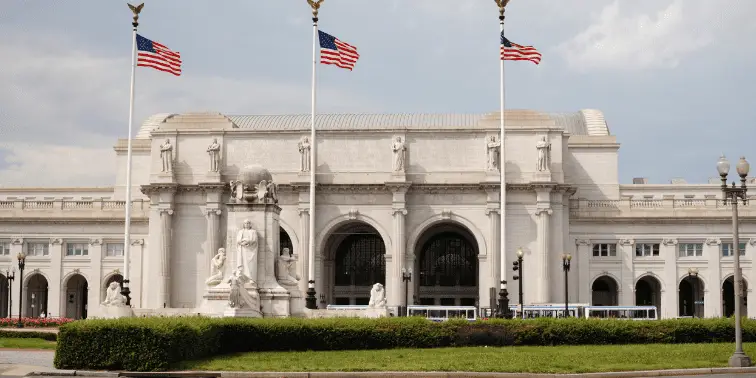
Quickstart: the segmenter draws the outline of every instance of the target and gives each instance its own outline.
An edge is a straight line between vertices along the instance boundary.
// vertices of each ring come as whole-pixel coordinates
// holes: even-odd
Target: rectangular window
[[[67,243],[66,256],[88,256],[88,243]]]
[[[733,256],[733,244],[731,243],[723,243],[722,242],[721,247],[722,256],[725,257]],[[744,256],[745,255],[746,243],[739,243],[739,248],[740,256]]]
[[[703,243],[681,243],[678,245],[679,257],[698,257],[702,256],[703,248]]]
[[[659,256],[660,244],[656,243],[644,243],[642,244],[636,244],[635,249],[636,253],[636,257],[642,257]]]
[[[106,246],[106,257],[122,257],[124,254],[124,247],[122,243],[108,243]]]
[[[26,244],[27,249],[25,254],[28,256],[49,256],[49,242],[30,242]]]
[[[593,244],[593,257],[616,257],[616,244],[600,243],[602,244]]]
[[[0,255],[4,255],[6,256],[10,255],[10,242],[4,241],[0,241]]]

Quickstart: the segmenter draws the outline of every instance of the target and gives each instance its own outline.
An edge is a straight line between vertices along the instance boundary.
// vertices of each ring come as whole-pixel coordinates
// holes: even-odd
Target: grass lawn
[[[0,338],[0,348],[6,348],[29,349],[45,349],[54,350],[56,347],[56,342],[35,338]]]
[[[180,369],[225,371],[276,371],[280,372],[307,371],[462,371],[489,372],[574,373],[692,368],[726,367],[728,360],[734,349],[734,343],[721,344],[667,344],[592,346],[525,347],[481,347],[422,349],[404,349],[364,351],[294,352],[261,352],[230,355],[183,363],[175,367]],[[756,357],[756,343],[744,344],[746,354]]]

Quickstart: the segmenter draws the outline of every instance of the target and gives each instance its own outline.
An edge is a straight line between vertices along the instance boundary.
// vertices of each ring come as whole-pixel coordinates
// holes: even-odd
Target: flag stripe
[[[166,46],[157,42],[152,41],[137,34],[137,43],[138,49],[137,62],[137,66],[148,67],[172,74],[176,76],[180,76],[182,72],[181,68],[182,62],[180,53],[172,51]]]
[[[340,40],[324,32],[319,31],[321,48],[320,52],[321,58],[321,64],[332,65],[342,68],[353,70],[354,67],[360,56],[356,47]]]
[[[534,46],[525,46],[514,43],[505,38],[503,32],[500,34],[500,60],[529,61],[538,64],[540,63],[542,56]]]

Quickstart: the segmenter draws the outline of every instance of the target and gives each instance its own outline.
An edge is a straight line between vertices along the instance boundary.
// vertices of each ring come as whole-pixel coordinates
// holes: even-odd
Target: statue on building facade
[[[500,148],[501,144],[497,139],[495,135],[491,135],[487,144],[487,170],[495,170],[499,169],[500,152]]]
[[[116,281],[114,281],[109,284],[106,294],[105,302],[101,302],[103,306],[125,306],[126,299],[121,293],[121,285]]]
[[[273,180],[269,172],[263,168],[258,166],[250,166],[241,171],[237,180],[230,181],[231,197],[236,203],[241,203],[245,202],[249,203],[272,204],[278,203],[278,186]]]
[[[208,146],[207,151],[210,157],[210,165],[209,172],[219,172],[220,160],[220,145],[217,141],[217,138],[214,138],[212,143]]]
[[[259,310],[256,299],[247,291],[245,285],[252,280],[244,274],[244,267],[239,265],[232,275],[228,278],[227,283],[229,283],[231,289],[229,295],[228,302],[228,306],[232,308],[249,308]]]
[[[394,172],[405,172],[406,146],[401,137],[397,136],[394,141],[392,145],[392,149],[394,157],[393,162],[393,168]]]
[[[308,136],[303,136],[298,143],[298,149],[300,153],[300,172],[309,172],[311,168],[311,144]]]
[[[550,159],[551,145],[546,139],[545,135],[541,140],[537,142],[536,146],[538,153],[537,170],[541,172],[550,171]]]
[[[291,256],[289,248],[283,248],[282,253],[277,259],[276,264],[276,278],[279,283],[287,286],[296,285],[300,279],[299,275],[296,272],[296,260]]]
[[[252,229],[251,222],[250,220],[245,220],[241,229],[237,233],[236,239],[237,247],[237,256],[236,260],[239,266],[243,269],[242,271],[247,278],[254,284],[256,284],[257,276],[257,269],[258,251],[259,247],[258,242],[258,236],[256,230]]]
[[[370,298],[368,306],[370,308],[382,308],[386,307],[387,300],[386,299],[386,295],[384,287],[381,283],[375,283],[372,288],[370,292]]]
[[[211,272],[209,277],[206,281],[207,286],[217,286],[223,279],[223,273],[226,260],[226,252],[224,248],[219,248],[218,253],[211,259],[210,266],[210,270]]]
[[[162,162],[162,172],[172,172],[173,168],[173,147],[169,139],[166,139],[165,143],[160,146],[160,155]]]

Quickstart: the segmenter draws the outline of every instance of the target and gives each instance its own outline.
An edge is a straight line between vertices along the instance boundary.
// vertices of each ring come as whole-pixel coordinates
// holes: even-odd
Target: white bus
[[[585,306],[585,317],[588,318],[615,319],[638,320],[658,320],[659,318],[657,308],[654,306]]]
[[[433,321],[446,321],[450,319],[464,319],[469,321],[473,321],[477,320],[477,309],[473,306],[437,306],[415,305],[409,305],[407,309],[408,313],[408,316],[420,316]]]
[[[522,306],[522,311],[520,305],[510,305],[510,309],[515,319],[523,318],[524,319],[529,319],[546,317],[555,318],[564,318],[565,308],[564,304],[540,304],[538,305],[526,305]],[[584,317],[584,312],[585,304],[569,304],[567,307],[569,317]]]

